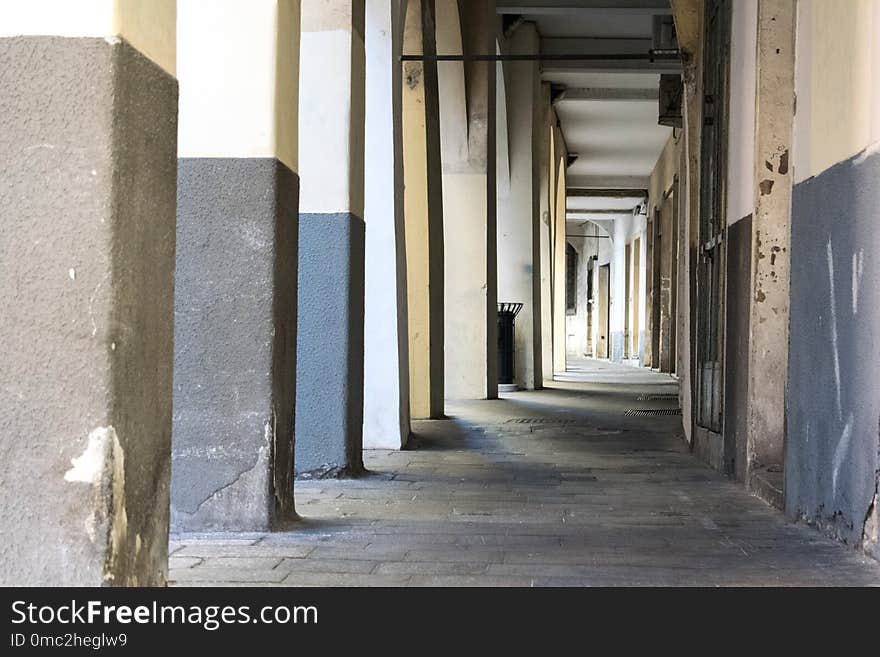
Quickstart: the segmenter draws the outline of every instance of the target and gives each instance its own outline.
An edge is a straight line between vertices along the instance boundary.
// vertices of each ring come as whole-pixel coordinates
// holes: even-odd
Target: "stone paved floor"
[[[677,384],[666,375],[584,360],[547,391],[511,393],[498,401],[448,403],[448,420],[415,422],[412,446],[404,452],[373,451],[365,457],[371,475],[357,480],[296,482],[297,509],[303,519],[283,533],[172,537],[169,579],[176,585],[388,586],[735,585],[880,585],[880,565],[808,528],[787,523],[781,514],[694,459],[681,438],[680,417],[631,418],[624,411],[634,408],[676,408],[675,400],[638,397],[675,394]]]

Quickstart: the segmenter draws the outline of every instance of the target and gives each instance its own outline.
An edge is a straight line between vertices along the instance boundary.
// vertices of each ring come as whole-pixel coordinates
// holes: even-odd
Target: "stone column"
[[[177,530],[268,530],[293,511],[292,479],[296,345],[296,290],[298,191],[296,144],[299,1],[295,0],[178,0],[179,72],[181,82],[175,323],[174,420],[172,523]]]
[[[402,48],[405,1],[366,0],[366,120],[365,159],[370,163],[365,172],[365,213],[366,233],[364,343],[364,397],[363,442],[365,448],[399,449],[406,444],[410,431],[408,338],[406,296],[406,261],[403,204],[402,91],[402,68],[399,58]]]
[[[536,244],[540,249],[540,329],[541,381],[553,381],[553,331],[552,308],[552,278],[553,268],[552,253],[553,245],[550,183],[551,153],[552,107],[550,101],[550,84],[542,81],[540,102],[542,111],[540,165],[540,239]]]
[[[755,207],[752,224],[752,295],[749,337],[748,436],[747,453],[750,484],[755,487],[754,474],[764,468],[780,471],[783,461],[783,445],[785,433],[785,398],[788,376],[791,217],[792,185],[791,149],[794,109],[796,3],[792,0],[760,0],[758,5],[756,117],[755,126]]]
[[[566,223],[567,198],[566,169],[567,156],[561,130],[556,126],[554,136],[553,158],[551,162],[553,169],[550,192],[553,199],[552,221],[554,225],[553,236],[553,287],[552,291],[553,339],[553,365],[554,373],[566,372],[566,344],[567,340],[565,287],[566,283],[565,269]]]
[[[438,86],[436,62],[406,61],[403,66],[402,130],[403,139],[405,191],[404,195],[410,380],[410,403],[412,418],[442,418],[444,413],[444,336],[443,211],[441,181]],[[406,12],[403,53],[411,55],[436,54],[432,0],[408,0]],[[423,29],[426,22],[430,29]]]
[[[177,105],[174,0],[157,0],[146,14],[131,3],[66,3],[43,0],[14,0],[0,4],[0,263],[0,373],[5,387],[0,399],[0,447],[5,466],[0,477],[0,585],[53,586],[161,585],[166,580],[171,433]]]
[[[296,474],[304,478],[353,475],[362,472],[364,376],[364,266],[365,251],[364,200],[364,125],[365,101],[364,0],[332,0],[303,3],[299,123],[302,188],[300,211],[299,304],[297,354]]]

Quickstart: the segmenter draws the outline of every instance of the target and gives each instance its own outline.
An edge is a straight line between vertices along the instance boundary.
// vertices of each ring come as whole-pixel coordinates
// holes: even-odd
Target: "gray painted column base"
[[[302,478],[319,478],[355,476],[363,472],[362,448],[364,332],[364,251],[365,227],[362,219],[349,213],[332,214],[300,214],[299,253],[298,347],[296,405],[296,476]]]
[[[180,159],[179,164],[177,246],[177,284],[175,304],[174,415],[173,467],[171,511],[173,529],[180,531],[227,530],[268,530],[293,513],[292,473],[296,352],[296,292],[298,177],[277,159],[228,159]]]
[[[170,465],[177,110],[177,82],[124,41],[93,38],[20,37],[0,39],[0,329],[0,374],[5,390],[0,397],[0,454],[4,465],[0,479],[0,585],[59,586],[164,585],[167,574],[168,500]]]
[[[615,331],[611,333],[611,360],[615,362],[622,362],[624,359],[624,331]]]

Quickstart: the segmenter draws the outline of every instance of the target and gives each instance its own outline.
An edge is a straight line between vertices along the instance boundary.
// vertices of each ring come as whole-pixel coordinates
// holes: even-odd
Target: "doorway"
[[[626,244],[625,249],[625,262],[624,266],[625,272],[625,292],[624,301],[625,305],[624,312],[624,359],[630,359],[631,322],[630,319],[630,311],[632,307],[632,296],[631,287],[632,283],[631,274],[631,266],[632,248],[631,244]]]
[[[640,264],[640,248],[641,242],[640,238],[636,238],[633,243],[632,254],[632,322],[631,357],[641,359],[640,320],[640,293],[641,291],[640,278],[641,269]]]
[[[608,345],[610,330],[610,263],[599,266],[598,287],[598,295],[599,299],[598,318],[597,358],[604,359],[609,358]]]

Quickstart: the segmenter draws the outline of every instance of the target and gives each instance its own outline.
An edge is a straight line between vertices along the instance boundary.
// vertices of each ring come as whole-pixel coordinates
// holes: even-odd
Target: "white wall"
[[[325,3],[304,2],[302,13],[300,63],[299,154],[300,176],[300,213],[337,213],[350,212],[362,218],[364,203],[363,117],[364,51],[363,36],[354,22],[352,0],[334,0],[335,12]]]
[[[793,150],[794,182],[799,183],[860,152],[867,146],[880,141],[880,2],[873,0],[798,0],[795,88],[798,108],[795,117]]]
[[[727,195],[727,222],[731,224],[751,214],[754,208],[755,110],[758,0],[738,0],[732,3],[732,15],[728,144]]]
[[[178,157],[276,157],[293,171],[297,171],[297,130],[280,130],[283,125],[296,126],[298,120],[299,0],[217,0],[208,4],[196,0],[179,0],[177,10],[177,69],[180,91]],[[288,36],[283,47],[279,47],[279,33]]]

